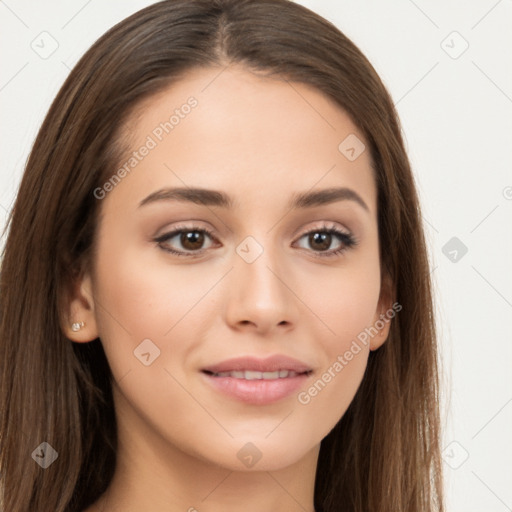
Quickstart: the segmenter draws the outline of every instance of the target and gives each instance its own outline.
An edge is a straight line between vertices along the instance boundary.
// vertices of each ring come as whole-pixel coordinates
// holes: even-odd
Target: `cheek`
[[[336,280],[324,281],[321,291],[312,287],[308,294],[308,305],[317,312],[324,328],[317,330],[317,340],[324,356],[322,367],[310,385],[304,388],[297,398],[306,416],[314,417],[318,420],[316,429],[324,427],[323,435],[327,435],[347,410],[362,380],[367,364],[371,329],[375,316],[379,295],[379,270],[369,267],[363,272],[350,272]],[[310,433],[317,436],[318,429]]]
[[[97,314],[104,334],[111,326],[117,330],[122,329],[131,333],[135,336],[162,336],[200,302],[202,298],[217,280],[218,276],[204,266],[200,266],[168,264],[164,252],[155,259],[155,248],[148,244],[147,248],[128,247],[116,252],[115,243],[108,243],[100,249],[102,257],[98,263],[95,278],[95,298],[98,302]]]
[[[116,252],[116,243],[113,237],[110,243],[104,244],[99,252],[102,256],[99,260],[96,269],[94,286],[95,292],[96,316],[98,331],[113,373],[116,378],[139,366],[141,361],[137,359],[137,352],[141,343],[145,343],[140,350],[150,347],[159,358],[155,362],[161,363],[165,355],[164,350],[175,336],[181,326],[190,322],[191,314],[217,278],[213,274],[199,275],[197,270],[193,273],[192,267],[180,267],[156,266],[150,259],[150,251],[135,251],[128,247]],[[191,347],[183,343],[173,347],[173,354]]]
[[[332,356],[349,348],[352,340],[371,326],[375,319],[375,314],[378,306],[380,290],[380,272],[378,260],[371,258],[366,258],[353,265],[329,271],[321,275],[317,274],[302,280],[302,296],[307,297],[307,304],[312,312],[318,317],[325,328],[323,338],[326,351]]]

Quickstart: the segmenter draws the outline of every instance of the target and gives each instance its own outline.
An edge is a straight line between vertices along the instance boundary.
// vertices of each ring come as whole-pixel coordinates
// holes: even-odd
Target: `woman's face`
[[[101,200],[94,273],[83,280],[82,289],[92,307],[86,322],[89,339],[100,336],[115,380],[114,393],[118,422],[126,433],[170,453],[176,451],[233,470],[271,470],[285,467],[317,451],[321,442],[346,411],[364,375],[368,354],[386,339],[388,324],[379,335],[370,330],[390,303],[379,302],[381,287],[375,186],[369,153],[361,134],[345,113],[321,93],[305,85],[260,77],[238,66],[225,69],[196,69],[163,93],[146,101],[125,127],[132,148],[113,179],[94,194]]]

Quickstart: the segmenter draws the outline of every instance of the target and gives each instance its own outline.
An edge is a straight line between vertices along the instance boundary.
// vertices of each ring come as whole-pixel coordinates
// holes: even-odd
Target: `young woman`
[[[32,149],[12,213],[2,264],[0,348],[1,392],[0,464],[2,510],[15,512],[204,511],[428,512],[443,510],[439,447],[437,358],[429,271],[418,200],[393,103],[369,61],[336,27],[312,12],[287,0],[169,0],[149,6],[118,24],[97,41],[74,68],[51,107]]]

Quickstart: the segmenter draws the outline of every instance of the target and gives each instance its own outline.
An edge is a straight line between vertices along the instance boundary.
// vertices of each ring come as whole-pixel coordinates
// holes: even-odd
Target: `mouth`
[[[265,405],[277,402],[291,396],[306,384],[313,371],[308,365],[296,359],[281,355],[277,355],[264,359],[253,357],[244,357],[227,360],[201,370],[206,384],[222,396],[252,405]]]
[[[291,370],[284,369],[270,372],[252,371],[251,370],[233,371],[218,372],[218,373],[206,370],[203,370],[204,373],[213,377],[230,377],[235,379],[252,380],[271,380],[291,378],[303,375],[310,375],[313,370],[309,370],[302,372],[298,372]]]
[[[216,373],[206,371],[202,372],[205,384],[217,394],[223,397],[250,405],[256,405],[261,406],[276,403],[299,393],[301,388],[304,388],[308,381],[312,371],[299,373],[286,370],[276,372],[237,371]]]
[[[248,380],[260,379],[264,378],[268,379],[285,378],[289,376],[283,372],[300,374],[312,371],[311,367],[305,363],[297,359],[287,356],[278,354],[265,358],[261,358],[253,356],[246,356],[229,359],[213,365],[203,368],[204,371],[214,375],[220,375],[228,373],[233,377],[238,378],[245,378]]]

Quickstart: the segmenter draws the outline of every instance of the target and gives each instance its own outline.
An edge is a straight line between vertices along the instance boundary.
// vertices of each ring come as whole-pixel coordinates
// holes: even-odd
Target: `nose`
[[[265,251],[252,263],[247,262],[235,255],[236,260],[233,270],[230,274],[231,281],[227,289],[226,321],[231,328],[241,331],[245,330],[260,334],[267,334],[275,332],[284,332],[292,329],[296,326],[299,315],[298,302],[300,302],[293,290],[292,272],[286,270],[282,261],[278,261],[279,257],[271,257],[269,251]]]

